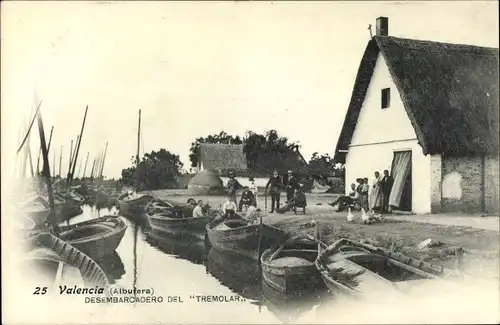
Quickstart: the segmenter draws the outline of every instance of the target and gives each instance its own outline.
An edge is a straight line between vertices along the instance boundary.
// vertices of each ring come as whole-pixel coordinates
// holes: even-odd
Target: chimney
[[[378,17],[376,20],[376,35],[379,36],[388,36],[388,31],[389,27],[388,22],[388,18],[386,17]]]

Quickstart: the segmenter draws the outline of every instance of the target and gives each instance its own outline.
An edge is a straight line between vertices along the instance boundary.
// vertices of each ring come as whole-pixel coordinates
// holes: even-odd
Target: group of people
[[[370,187],[368,178],[359,178],[355,181],[359,184],[352,183],[349,195],[340,197],[329,205],[336,207],[338,211],[345,210],[350,207],[354,209],[359,209],[363,208],[366,211],[385,213],[391,212],[390,211],[389,199],[394,181],[393,177],[390,175],[388,170],[384,170],[382,177],[377,170],[374,174],[374,179],[372,184]]]
[[[293,209],[296,206],[305,206],[305,195],[302,191],[301,186],[291,170],[288,171],[286,186],[276,169],[269,179],[265,187],[266,195],[269,194],[271,199],[271,213]],[[223,212],[225,215],[236,212],[242,212],[243,208],[247,209],[256,210],[258,203],[258,188],[253,178],[249,178],[250,186],[242,186],[236,179],[233,173],[230,173],[227,185],[228,193],[228,199],[223,206]],[[280,208],[280,195],[284,189],[287,199],[285,206]],[[243,189],[240,198],[239,204],[237,204],[236,191]]]

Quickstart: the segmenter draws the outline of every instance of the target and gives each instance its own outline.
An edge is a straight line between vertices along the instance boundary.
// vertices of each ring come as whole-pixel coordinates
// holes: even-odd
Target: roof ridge
[[[422,40],[418,39],[406,38],[391,36],[387,36],[375,35],[373,38],[376,40],[394,40],[405,41],[414,43],[418,43],[428,45],[437,44],[445,46],[454,47],[458,47],[462,50],[465,50],[466,48],[475,49],[494,51],[498,52],[499,48],[495,47],[491,47],[475,45],[470,44],[445,42],[429,40]]]

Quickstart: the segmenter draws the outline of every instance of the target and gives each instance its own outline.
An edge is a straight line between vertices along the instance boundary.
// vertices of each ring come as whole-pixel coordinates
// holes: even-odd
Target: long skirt
[[[378,187],[373,188],[373,189],[370,195],[369,201],[369,208],[372,209],[380,208],[382,205],[383,196],[380,187],[376,186]]]

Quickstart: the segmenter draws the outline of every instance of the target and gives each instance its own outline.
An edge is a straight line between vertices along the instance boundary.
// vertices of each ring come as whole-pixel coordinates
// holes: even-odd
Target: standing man
[[[236,195],[236,191],[242,188],[243,186],[236,180],[233,172],[230,172],[229,175],[229,180],[227,184],[228,192],[228,196],[232,198],[234,203],[237,204]]]
[[[273,213],[276,208],[276,210],[279,208],[280,204],[280,196],[282,185],[282,181],[280,176],[279,175],[277,170],[274,170],[273,174],[266,185],[266,193],[270,193],[271,197],[271,209],[270,213]],[[268,192],[268,188],[269,188],[269,192]]]
[[[387,170],[383,170],[384,176],[381,181],[381,186],[383,197],[382,212],[385,213],[389,212],[389,198],[392,188],[394,181],[393,177],[389,175],[389,171]]]
[[[291,201],[294,197],[295,191],[296,190],[300,188],[300,185],[297,180],[293,175],[292,171],[290,170],[288,170],[288,180],[287,184],[286,189],[287,202]]]

